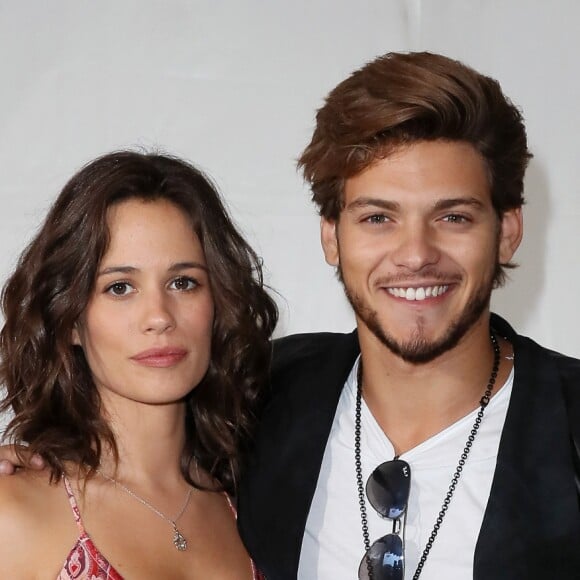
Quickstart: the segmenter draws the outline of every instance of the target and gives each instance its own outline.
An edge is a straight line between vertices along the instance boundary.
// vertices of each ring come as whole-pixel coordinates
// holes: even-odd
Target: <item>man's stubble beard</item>
[[[478,291],[467,304],[462,311],[451,323],[442,337],[432,341],[428,341],[424,334],[421,317],[417,320],[415,328],[411,338],[404,342],[398,342],[383,326],[379,320],[378,313],[367,305],[363,299],[349,289],[339,265],[338,276],[342,283],[346,295],[356,315],[379,341],[393,353],[405,361],[416,364],[424,364],[434,360],[444,353],[454,348],[473,325],[478,321],[482,314],[489,306],[492,291],[495,285],[495,274],[498,262],[496,257],[496,269],[492,268]]]

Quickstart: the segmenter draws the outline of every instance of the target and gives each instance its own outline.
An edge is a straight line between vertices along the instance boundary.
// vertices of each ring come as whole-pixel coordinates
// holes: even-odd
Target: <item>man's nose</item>
[[[413,272],[417,272],[426,267],[437,263],[440,257],[440,253],[436,241],[436,234],[425,224],[419,224],[415,222],[404,227],[400,232],[400,238],[395,250],[392,254],[393,263],[398,266]]]

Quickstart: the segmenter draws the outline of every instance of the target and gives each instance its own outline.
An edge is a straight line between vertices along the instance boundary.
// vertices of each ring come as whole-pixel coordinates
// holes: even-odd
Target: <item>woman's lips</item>
[[[173,347],[167,347],[163,348],[154,348],[143,351],[131,357],[132,360],[141,365],[151,367],[163,368],[173,366],[177,364],[187,355],[187,351],[185,349]]]

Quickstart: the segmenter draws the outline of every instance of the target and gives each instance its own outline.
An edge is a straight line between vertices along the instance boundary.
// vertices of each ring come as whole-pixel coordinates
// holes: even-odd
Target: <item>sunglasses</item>
[[[401,518],[406,512],[409,497],[411,472],[409,464],[405,461],[397,459],[380,464],[370,475],[366,484],[366,493],[369,503],[382,517],[393,521],[392,532],[376,540],[367,550],[360,563],[358,574],[359,580],[404,580],[404,555]]]

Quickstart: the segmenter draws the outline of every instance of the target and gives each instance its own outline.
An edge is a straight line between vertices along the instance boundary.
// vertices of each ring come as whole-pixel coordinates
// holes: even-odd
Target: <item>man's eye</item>
[[[130,293],[132,289],[131,285],[125,282],[115,282],[106,288],[106,292],[115,296],[122,296],[126,295]]]
[[[198,286],[197,281],[192,278],[188,277],[180,277],[173,280],[170,285],[170,288],[177,290],[184,291],[192,290]]]
[[[451,214],[444,217],[443,220],[444,221],[451,223],[465,223],[469,221],[468,218],[462,215],[456,214]]]
[[[368,217],[364,220],[368,223],[375,224],[381,224],[385,223],[389,221],[389,218],[385,215],[379,214],[375,214],[373,215]]]

